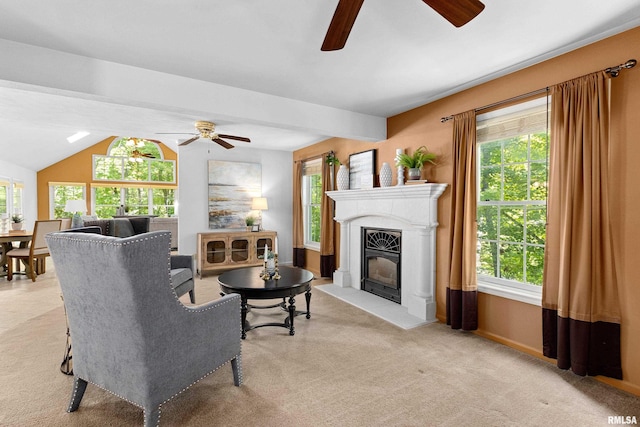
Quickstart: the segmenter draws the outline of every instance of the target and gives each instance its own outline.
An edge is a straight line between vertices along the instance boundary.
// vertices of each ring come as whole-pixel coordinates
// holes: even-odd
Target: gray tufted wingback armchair
[[[77,411],[88,382],[96,385],[142,408],[145,426],[158,426],[162,404],[230,361],[235,385],[242,383],[240,300],[239,295],[230,295],[200,306],[185,306],[178,299],[171,285],[170,270],[170,232],[158,231],[124,238],[74,232],[49,234],[46,238],[65,302],[74,349],[74,382],[68,412]]]

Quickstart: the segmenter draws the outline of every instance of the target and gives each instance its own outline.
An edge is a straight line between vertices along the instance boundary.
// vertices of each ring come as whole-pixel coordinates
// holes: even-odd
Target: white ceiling
[[[0,52],[5,57],[0,60],[0,153],[12,153],[11,161],[36,171],[113,134],[163,139],[173,150],[182,136],[157,138],[156,132],[193,132],[194,120],[216,120],[219,132],[251,137],[253,147],[290,151],[332,136],[375,138],[380,134],[343,130],[363,119],[361,125],[399,113],[636,26],[640,25],[640,2],[636,0],[539,0],[535,1],[485,0],[486,9],[465,27],[455,28],[420,0],[365,0],[345,48],[335,52],[320,52],[320,47],[338,0],[101,0],[81,2],[76,0],[0,1]],[[115,74],[106,73],[107,64],[120,64],[143,69],[141,87],[156,80],[152,71],[183,77],[177,84],[185,89],[169,107],[164,81],[153,88],[163,102],[152,102],[153,94],[140,95],[133,90],[113,96],[117,89],[101,92]],[[71,69],[65,82],[61,58],[73,58],[74,68],[78,57],[94,58],[95,81],[82,87],[85,72]],[[208,108],[200,98],[213,98],[221,86],[228,86],[225,99],[215,99],[216,107]],[[70,146],[64,139],[79,130],[90,130],[91,136]],[[38,67],[22,65],[22,50],[38,57]],[[276,117],[283,105],[295,112],[289,120]],[[191,81],[208,89],[190,93]],[[329,116],[333,122],[344,120],[337,127],[327,124]]]

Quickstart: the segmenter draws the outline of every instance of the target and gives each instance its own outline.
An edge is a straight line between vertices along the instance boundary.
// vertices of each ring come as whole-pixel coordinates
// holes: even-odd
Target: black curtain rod
[[[548,91],[549,87],[539,89],[531,92],[520,95],[474,109],[475,113],[476,112],[484,110],[508,103],[540,94]],[[604,72],[610,74],[612,78],[617,77],[622,69],[628,69],[632,68],[636,65],[637,61],[635,59],[631,59],[626,62],[622,64],[612,67],[605,69]],[[449,116],[440,118],[441,123],[444,123],[454,118],[454,114]]]

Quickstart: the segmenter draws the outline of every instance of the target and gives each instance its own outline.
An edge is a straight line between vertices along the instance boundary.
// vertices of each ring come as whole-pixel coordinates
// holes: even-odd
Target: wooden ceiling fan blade
[[[194,137],[189,139],[177,145],[181,146],[184,146],[189,144],[195,141],[200,138],[200,136],[196,136]]]
[[[457,27],[461,27],[476,17],[486,6],[478,0],[422,0],[428,5],[452,24]]]
[[[247,142],[251,142],[249,138],[231,135],[222,134],[218,134],[219,137],[222,138],[230,139],[240,141]]]
[[[322,51],[332,51],[342,49],[345,45],[351,30],[354,24],[364,0],[340,0],[335,11],[321,48]]]
[[[212,138],[212,142],[213,141],[217,143],[227,149],[231,149],[235,147],[231,144],[219,138]]]

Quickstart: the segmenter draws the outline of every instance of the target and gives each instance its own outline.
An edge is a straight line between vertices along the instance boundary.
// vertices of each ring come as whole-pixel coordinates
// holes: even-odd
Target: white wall
[[[31,230],[33,229],[35,221],[37,218],[37,175],[36,171],[17,166],[4,160],[0,160],[0,177],[5,178],[22,181],[24,183],[23,198],[23,215],[25,219],[25,223],[24,228]]]
[[[208,229],[208,160],[231,161],[249,163],[260,163],[262,167],[262,196],[267,198],[269,210],[262,212],[263,228],[278,232],[279,260],[284,264],[292,264],[292,168],[293,160],[292,153],[283,151],[253,149],[244,147],[240,141],[234,149],[227,150],[213,143],[199,140],[184,147],[179,147],[178,156],[179,191],[178,200],[179,252],[183,254],[195,254],[197,250],[197,233],[216,231]]]

